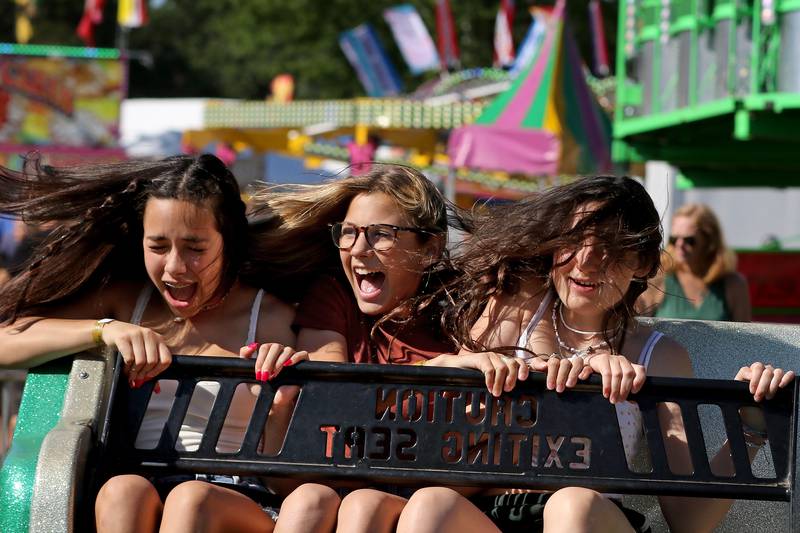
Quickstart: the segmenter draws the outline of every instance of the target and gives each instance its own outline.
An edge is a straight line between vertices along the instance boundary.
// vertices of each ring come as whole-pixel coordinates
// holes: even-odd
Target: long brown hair
[[[406,225],[427,231],[416,236],[423,243],[434,237],[445,242],[449,224],[463,229],[469,226],[468,219],[446,200],[433,183],[416,169],[399,165],[373,163],[369,173],[334,179],[317,185],[294,185],[276,186],[264,185],[254,192],[251,201],[253,223],[263,225],[269,228],[253,246],[253,256],[270,257],[270,263],[262,270],[277,280],[290,274],[296,286],[307,286],[320,275],[341,276],[341,265],[338,252],[332,241],[329,224],[342,221],[354,197],[363,194],[382,193],[390,197],[404,215]],[[408,300],[380,319],[378,323],[410,316],[410,309],[417,307]],[[439,262],[429,266],[424,275],[430,276],[439,271]]]
[[[466,240],[463,251],[451,260],[459,275],[444,286],[451,298],[452,305],[446,309],[442,317],[443,326],[453,341],[474,351],[508,351],[522,347],[503,347],[487,346],[471,337],[470,331],[492,296],[517,294],[523,282],[532,278],[539,278],[546,291],[551,285],[550,274],[555,265],[554,257],[561,249],[576,250],[591,236],[605,248],[609,264],[634,250],[640,268],[647,268],[647,275],[633,281],[620,302],[604,317],[604,330],[615,316],[620,319],[620,327],[623,334],[632,316],[633,304],[646,287],[647,280],[655,275],[659,266],[659,255],[662,236],[659,216],[647,192],[637,181],[626,177],[599,176],[580,180],[527,197],[519,201],[490,208],[478,216],[472,236]],[[595,206],[575,223],[575,214],[590,202]]]
[[[693,220],[702,237],[703,249],[697,249],[702,255],[701,260],[702,278],[707,285],[736,270],[736,257],[733,251],[727,248],[719,220],[709,206],[699,203],[688,203],[677,209],[673,215],[673,219],[680,217],[685,217]],[[668,245],[662,260],[663,268],[665,273],[672,273],[682,267],[674,259],[674,245]]]
[[[217,226],[223,239],[222,276],[217,296],[226,293],[236,280],[245,260],[245,248],[249,237],[245,209],[236,180],[224,164],[216,156],[206,154],[198,157],[177,156],[158,161],[132,160],[109,164],[63,168],[41,165],[37,156],[28,157],[21,173],[0,166],[0,210],[34,224],[46,224],[54,228],[32,255],[21,274],[11,280],[0,292],[0,317],[9,322],[27,315],[36,307],[62,302],[87,288],[101,285],[112,279],[147,279],[142,258],[142,219],[146,202],[150,197],[181,199],[209,207],[215,215]]]

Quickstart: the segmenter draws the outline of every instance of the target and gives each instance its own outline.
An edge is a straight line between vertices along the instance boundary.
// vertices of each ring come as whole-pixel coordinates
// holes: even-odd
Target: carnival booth
[[[19,169],[23,155],[36,150],[49,164],[71,164],[83,162],[118,160],[126,157],[119,145],[119,128],[120,104],[126,93],[126,65],[118,50],[110,49],[0,43],[0,165]]]

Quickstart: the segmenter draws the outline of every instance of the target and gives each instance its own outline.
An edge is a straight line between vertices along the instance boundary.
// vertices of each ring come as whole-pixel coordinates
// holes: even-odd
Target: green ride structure
[[[800,185],[800,59],[800,0],[620,0],[616,60],[617,88],[612,157],[616,163],[637,163],[652,160],[666,161],[678,168],[678,187],[711,186],[758,186],[777,187]]]

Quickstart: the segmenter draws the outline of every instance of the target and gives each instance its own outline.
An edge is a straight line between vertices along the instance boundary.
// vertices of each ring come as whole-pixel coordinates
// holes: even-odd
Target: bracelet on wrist
[[[428,361],[429,360],[424,359],[410,364],[414,365],[412,366],[425,366]]]
[[[114,321],[116,319],[110,318],[105,318],[97,320],[92,330],[92,340],[96,346],[105,346],[105,343],[102,337],[103,328],[109,323]]]

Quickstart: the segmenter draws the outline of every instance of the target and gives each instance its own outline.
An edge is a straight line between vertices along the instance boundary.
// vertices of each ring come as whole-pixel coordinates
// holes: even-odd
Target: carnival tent
[[[559,0],[550,14],[537,16],[534,23],[546,24],[542,42],[529,65],[525,67],[509,89],[497,97],[472,124],[457,128],[450,134],[448,152],[452,166],[521,173],[536,176],[554,176],[564,174],[581,174],[607,171],[611,168],[610,145],[611,133],[609,120],[597,103],[586,81],[580,56],[565,16],[565,0]]]

